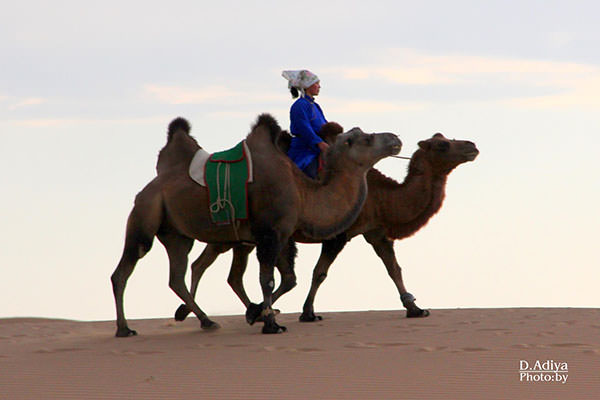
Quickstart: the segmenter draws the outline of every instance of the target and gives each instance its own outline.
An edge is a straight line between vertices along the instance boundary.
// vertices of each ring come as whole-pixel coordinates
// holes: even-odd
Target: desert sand
[[[281,314],[277,321],[290,329],[281,335],[261,335],[259,325],[248,326],[242,316],[213,317],[223,326],[219,331],[203,332],[194,318],[179,323],[168,319],[132,320],[129,326],[140,334],[136,337],[114,338],[115,321],[92,322],[23,318],[0,320],[0,399],[354,399],[600,399],[600,309],[519,308],[515,309],[473,309],[433,310],[430,318],[406,319],[401,311],[323,313],[324,320],[313,323],[298,323],[298,314]],[[543,375],[548,381],[521,381],[520,369],[524,366],[521,359],[534,368],[538,360],[542,369],[560,369],[560,373],[534,372],[528,375]]]

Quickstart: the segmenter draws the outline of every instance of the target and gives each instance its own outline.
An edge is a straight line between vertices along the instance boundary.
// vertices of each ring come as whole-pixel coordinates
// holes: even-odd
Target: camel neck
[[[378,219],[385,228],[388,237],[398,239],[412,235],[427,223],[429,219],[439,211],[444,200],[447,175],[435,175],[426,169],[415,169],[407,175],[402,185],[397,183],[375,186],[369,181],[370,198],[379,199],[376,203]]]
[[[364,172],[354,171],[354,173],[348,173],[343,169],[329,177],[325,183],[308,182],[301,188],[303,205],[300,220],[300,230],[307,236],[313,239],[320,240],[326,239],[346,230],[353,224],[360,212],[367,198],[367,186]]]

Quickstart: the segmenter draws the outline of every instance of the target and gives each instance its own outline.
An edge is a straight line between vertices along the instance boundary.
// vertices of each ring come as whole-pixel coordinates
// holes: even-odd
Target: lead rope
[[[228,163],[225,163],[225,174],[224,178],[223,197],[220,188],[220,168],[223,163],[219,162],[217,165],[216,177],[217,183],[217,198],[214,203],[210,204],[209,210],[213,213],[217,213],[229,206],[230,216],[230,220],[236,241],[240,242],[238,233],[239,223],[235,218],[235,208],[233,205],[231,198],[230,166]]]

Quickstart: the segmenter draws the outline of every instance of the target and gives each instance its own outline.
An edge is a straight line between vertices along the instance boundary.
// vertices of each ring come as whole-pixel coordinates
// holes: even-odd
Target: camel
[[[139,192],[127,222],[125,244],[121,258],[111,278],[117,313],[117,337],[134,336],[137,332],[129,328],[124,314],[123,299],[126,284],[138,260],[150,251],[155,235],[167,250],[170,267],[169,286],[198,318],[203,329],[213,329],[218,327],[196,304],[184,282],[189,253],[195,240],[213,244],[230,244],[251,243],[257,247],[257,255],[260,265],[260,284],[264,295],[260,313],[264,324],[262,333],[281,333],[287,329],[277,324],[271,305],[272,299],[274,265],[293,261],[295,248],[289,238],[296,230],[315,239],[333,237],[348,228],[357,217],[365,201],[367,192],[366,173],[378,160],[400,152],[401,141],[392,133],[367,134],[356,128],[338,136],[327,155],[323,179],[320,183],[307,178],[276,145],[281,129],[275,119],[267,114],[261,114],[245,139],[253,159],[254,182],[248,185],[249,219],[241,222],[235,233],[231,225],[215,225],[211,220],[206,188],[195,183],[188,175],[188,168],[193,156],[200,147],[190,133],[190,125],[184,118],[177,118],[169,124],[166,146],[160,151],[157,163],[157,176]],[[337,204],[335,208],[324,208],[322,204]],[[294,278],[288,276],[286,282]]]
[[[299,319],[303,322],[310,322],[323,319],[314,314],[314,301],[319,287],[327,277],[328,269],[349,240],[361,233],[383,262],[400,295],[401,302],[407,311],[406,316],[410,318],[428,316],[430,312],[417,306],[413,295],[407,291],[402,278],[401,269],[396,259],[393,242],[413,235],[423,227],[441,208],[445,195],[445,188],[448,176],[458,165],[474,160],[479,152],[473,142],[447,139],[439,132],[429,139],[419,142],[419,147],[411,157],[406,178],[402,185],[373,168],[366,174],[369,190],[366,203],[358,218],[350,228],[335,238],[322,241],[317,241],[297,232],[293,235],[294,240],[303,243],[315,243],[322,242],[322,252],[313,272],[311,287]],[[249,323],[258,319],[259,305],[251,303],[244,289],[242,279],[251,247],[233,246],[234,255],[228,282],[248,310],[247,316]],[[221,253],[228,251],[232,246],[208,246],[192,266],[192,293],[195,295],[199,281],[205,271]],[[282,271],[282,283],[273,296],[273,302],[293,286],[287,271]],[[181,305],[175,313],[175,319],[180,321],[186,318],[189,311],[185,305]],[[340,126],[336,133],[342,132]]]

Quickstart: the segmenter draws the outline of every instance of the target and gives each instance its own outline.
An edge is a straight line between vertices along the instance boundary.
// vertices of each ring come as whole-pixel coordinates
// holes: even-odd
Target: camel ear
[[[420,148],[424,150],[429,150],[430,148],[430,142],[426,141],[422,141],[418,142],[419,149]]]

